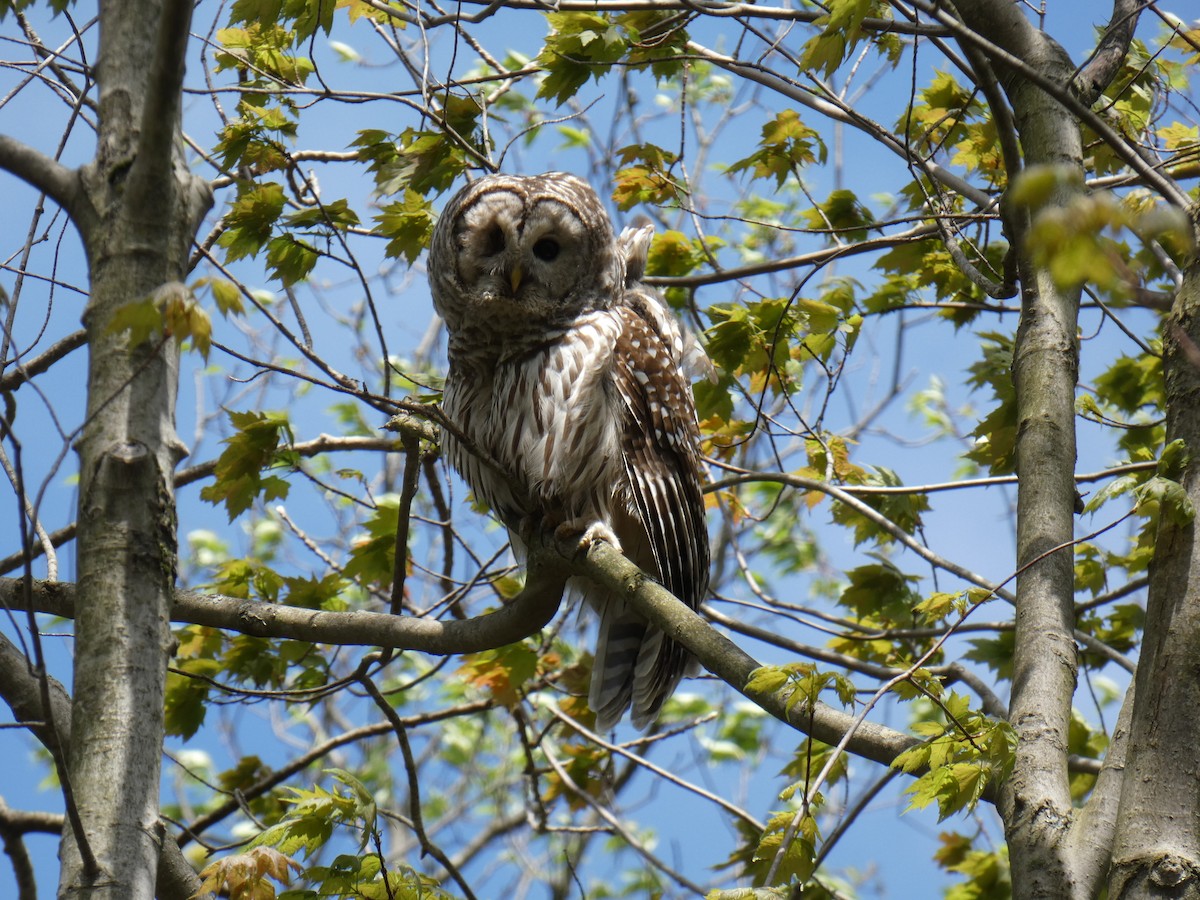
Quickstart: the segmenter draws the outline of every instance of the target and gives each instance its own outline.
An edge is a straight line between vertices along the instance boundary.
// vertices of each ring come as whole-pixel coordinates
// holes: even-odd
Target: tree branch
[[[81,215],[86,216],[83,200],[85,195],[80,186],[77,173],[20,141],[6,135],[0,135],[0,167],[23,180],[51,198],[63,208],[83,232],[85,223],[79,221]]]
[[[319,643],[388,647],[444,655],[473,652],[516,642],[540,630],[557,612],[567,577],[582,573],[622,596],[692,651],[706,668],[785,723],[820,740],[836,744],[852,726],[855,718],[820,703],[812,716],[791,714],[782,695],[759,696],[746,693],[749,675],[760,664],[642,572],[611,546],[598,541],[581,554],[572,541],[528,541],[528,574],[525,588],[510,604],[494,612],[461,621],[442,622],[371,612],[340,613],[318,611],[179,590],[172,611],[172,620],[225,629],[260,637],[280,637]],[[847,749],[885,765],[916,741],[911,736],[871,723],[861,723]],[[32,597],[37,611],[71,618],[74,614],[75,586],[65,583],[35,582]],[[17,606],[19,581],[0,578],[0,603]]]
[[[34,669],[23,653],[4,635],[0,633],[0,697],[8,704],[16,718],[23,723],[45,747],[59,749],[65,758],[71,741],[71,700],[65,687],[55,679]],[[199,891],[200,881],[175,841],[169,839],[162,842],[156,889],[159,900],[187,900]],[[21,585],[18,580],[4,579],[0,590],[0,605],[13,606],[12,585]],[[42,678],[46,680],[53,715],[48,717],[43,705]],[[52,731],[46,724],[52,720],[56,728]]]
[[[855,717],[818,702],[813,712],[794,713],[787,705],[787,697],[780,693],[768,695],[752,694],[746,689],[751,673],[761,665],[735,644],[720,634],[700,616],[651,579],[613,547],[605,542],[595,542],[575,562],[575,569],[622,598],[662,629],[667,636],[687,647],[705,668],[784,723],[825,743],[836,745],[854,725]],[[871,722],[862,722],[858,727],[846,748],[859,756],[887,765],[901,752],[918,742],[910,736]]]
[[[1081,101],[1089,106],[1093,105],[1110,83],[1125,60],[1141,11],[1150,4],[1137,0],[1114,0],[1112,16],[1096,48],[1089,59],[1076,71],[1073,84]]]
[[[533,540],[529,546],[527,585],[513,601],[496,611],[468,619],[447,622],[363,611],[347,613],[322,611],[190,591],[177,591],[171,615],[173,621],[225,629],[259,637],[272,637],[342,645],[376,646],[446,655],[475,652],[513,643],[539,631],[557,612],[570,571],[562,555]],[[32,595],[35,611],[74,618],[76,586],[68,583],[34,582]],[[16,609],[22,606],[19,579],[0,579],[0,604]]]
[[[153,64],[146,71],[145,101],[141,113],[138,149],[130,170],[124,209],[128,212],[158,210],[163,214],[169,213],[173,205],[162,202],[165,190],[176,187],[172,172],[175,156],[175,143],[179,132],[181,93],[193,6],[192,0],[168,0],[164,4],[158,31]]]
[[[48,369],[55,363],[86,343],[86,331],[80,329],[66,336],[26,363],[20,362],[18,357],[13,370],[0,377],[0,391],[11,391]]]
[[[36,873],[24,841],[24,835],[35,830],[53,833],[61,831],[63,816],[46,813],[28,813],[10,810],[0,798],[0,842],[3,846],[4,852],[10,859],[18,891],[18,900],[34,900],[37,895]]]

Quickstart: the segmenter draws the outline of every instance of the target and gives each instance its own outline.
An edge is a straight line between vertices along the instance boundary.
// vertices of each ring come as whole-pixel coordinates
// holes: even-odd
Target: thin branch
[[[377,722],[339,734],[310,748],[304,753],[269,773],[252,784],[237,791],[237,798],[230,793],[230,800],[206,813],[183,828],[177,840],[181,847],[197,839],[199,835],[240,810],[243,805],[238,800],[249,801],[262,796],[294,775],[340,748],[356,743],[366,738],[386,734],[392,731],[393,726],[387,722]],[[491,707],[491,701],[474,701],[442,710],[404,717],[402,721],[405,726],[411,728],[422,724],[433,723],[460,716],[475,715]]]
[[[766,825],[751,815],[746,811],[715,794],[687,781],[618,744],[611,743],[587,728],[557,707],[552,706],[548,709],[554,717],[591,742],[613,754],[621,756],[665,780],[697,795],[717,805],[758,832],[765,832]]]
[[[812,22],[826,14],[821,10],[760,6],[751,3],[723,2],[711,0],[560,0],[551,7],[558,11],[579,11],[593,13],[651,11],[655,12],[676,10],[684,12],[695,12],[716,18],[759,19],[783,21]],[[400,11],[380,0],[366,0],[367,4],[399,21],[431,28],[453,23],[477,23],[491,16],[499,9],[528,9],[543,12],[548,8],[545,0],[505,0],[501,4],[491,0],[465,0],[464,4],[484,7],[477,13],[458,13],[420,18]],[[868,17],[862,20],[861,27],[864,31],[879,33],[914,34],[932,36],[946,36],[950,33],[944,27],[930,24],[920,25],[883,18]]]
[[[424,827],[417,765],[414,758],[404,722],[389,701],[382,695],[372,679],[363,670],[358,680],[387,719],[400,747],[408,780],[410,817],[413,829],[420,843],[422,854],[429,854],[446,870],[470,900],[477,900],[469,884],[443,851],[431,841]]]
[[[652,866],[698,896],[706,894],[703,889],[669,866],[661,859],[650,851],[643,842],[639,841],[611,811],[599,802],[589,793],[580,788],[549,747],[543,745],[542,750],[547,761],[567,790],[580,801],[591,808],[596,815],[605,822],[610,829]]]

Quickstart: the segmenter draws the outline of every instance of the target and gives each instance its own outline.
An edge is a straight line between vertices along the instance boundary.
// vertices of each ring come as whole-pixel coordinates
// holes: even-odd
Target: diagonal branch
[[[813,711],[789,709],[785,695],[779,692],[768,695],[747,692],[751,673],[761,665],[629,561],[615,548],[604,542],[595,542],[575,561],[575,569],[618,595],[661,628],[666,635],[687,647],[706,669],[787,725],[825,743],[836,745],[854,728],[854,733],[846,745],[849,752],[888,766],[900,752],[918,743],[914,738],[884,726],[864,721],[855,726],[856,718],[819,702]]]

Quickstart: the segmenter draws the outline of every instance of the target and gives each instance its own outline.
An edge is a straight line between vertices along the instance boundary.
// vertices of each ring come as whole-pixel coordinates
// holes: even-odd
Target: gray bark
[[[158,814],[164,683],[170,640],[168,621],[177,560],[172,470],[185,451],[173,428],[179,354],[173,339],[132,346],[125,335],[110,331],[112,316],[122,305],[144,299],[185,276],[192,236],[210,201],[208,190],[188,173],[178,152],[180,86],[192,4],[186,0],[109,0],[100,5],[100,31],[96,73],[99,90],[99,130],[96,157],[79,175],[84,198],[76,202],[76,218],[89,256],[90,298],[83,317],[89,349],[87,420],[77,447],[81,461],[78,542],[80,597],[76,634],[69,783],[83,832],[65,828],[59,894],[63,897],[152,898],[163,834]]]
[[[44,680],[29,665],[24,653],[0,634],[0,697],[8,704],[17,720],[30,723],[30,730],[39,741],[56,756],[64,755],[72,740],[71,717],[71,700],[62,684],[47,675]],[[188,900],[200,889],[201,882],[175,841],[169,838],[163,842],[163,851],[159,861],[156,895],[160,900]],[[18,608],[19,604],[12,603],[10,608]]]
[[[1079,290],[1061,291],[1047,272],[1036,267],[1026,242],[1026,213],[1010,210],[1007,225],[1017,250],[1023,308],[1014,349],[1013,373],[1018,409],[1017,463],[1018,487],[1016,632],[1010,720],[1019,737],[1012,777],[999,794],[1009,847],[1015,898],[1083,898],[1091,895],[1090,882],[1075,870],[1067,841],[1073,819],[1067,769],[1069,724],[1077,670],[1073,633],[1074,597],[1073,553],[1075,490],[1073,477],[1076,455],[1074,399],[1078,370],[1077,322]],[[1061,183],[1049,203],[1064,206],[1082,187],[1082,148],[1078,119],[1056,99],[997,57],[991,60],[1011,107],[1026,165],[1052,164],[1080,172],[1079,187]],[[1016,5],[988,0],[959,0],[955,5],[966,26],[1066,91],[1074,68],[1062,48],[1033,27]]]
[[[1200,716],[1200,685],[1196,665],[1200,636],[1200,543],[1194,522],[1185,526],[1172,524],[1165,515],[1159,527],[1151,572],[1144,641],[1135,681],[1136,695],[1126,768],[1121,794],[1109,894],[1115,900],[1200,896]],[[1183,440],[1191,456],[1181,480],[1194,509],[1200,509],[1200,264],[1191,264],[1164,330],[1164,367],[1166,378],[1167,440]]]

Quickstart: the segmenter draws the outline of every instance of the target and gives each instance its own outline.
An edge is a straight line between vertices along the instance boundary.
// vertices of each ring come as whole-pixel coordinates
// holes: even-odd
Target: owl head
[[[613,230],[599,197],[586,182],[565,173],[553,172],[535,176],[487,175],[466,186],[449,201],[437,223],[430,246],[428,265],[434,306],[452,332],[468,324],[485,325],[501,336],[506,332],[567,320],[587,311],[612,305],[624,281],[624,259],[617,251]]]

